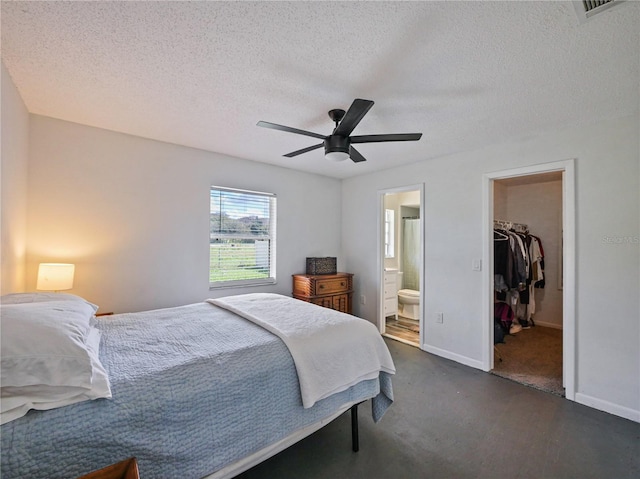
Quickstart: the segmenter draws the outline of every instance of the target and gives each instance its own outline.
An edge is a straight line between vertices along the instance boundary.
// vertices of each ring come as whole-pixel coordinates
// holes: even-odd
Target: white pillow
[[[28,292],[26,293],[13,293],[0,296],[0,304],[16,304],[53,301],[78,301],[87,303],[94,308],[94,312],[98,311],[98,306],[87,301],[83,298],[79,296],[67,293],[35,292]]]
[[[30,409],[45,410],[61,407],[79,402],[101,398],[112,398],[110,384],[107,374],[98,357],[100,338],[100,331],[92,327],[89,332],[87,340],[87,346],[92,366],[91,386],[89,389],[70,386],[52,386],[38,385],[19,387],[0,387],[0,394],[2,399],[0,403],[0,424],[4,424],[25,415]]]
[[[34,385],[90,387],[92,372],[91,360],[86,345],[91,320],[95,311],[91,305],[83,301],[50,301],[44,302],[0,305],[1,331],[1,373],[0,385],[17,387]]]

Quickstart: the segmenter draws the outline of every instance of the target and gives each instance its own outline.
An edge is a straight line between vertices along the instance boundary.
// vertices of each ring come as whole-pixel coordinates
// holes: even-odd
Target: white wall
[[[577,330],[576,365],[576,400],[640,421],[640,244],[640,197],[639,120],[638,115],[592,125],[558,131],[542,137],[498,145],[349,179],[343,181],[342,243],[347,269],[355,274],[355,298],[363,294],[368,298],[366,305],[355,304],[355,313],[375,323],[377,314],[378,276],[376,271],[377,233],[377,191],[424,182],[425,186],[425,348],[478,368],[482,367],[482,298],[482,273],[472,271],[472,259],[482,257],[482,176],[486,173],[576,157],[577,222],[576,227],[577,271],[576,326]],[[444,322],[436,325],[434,313],[444,311]]]
[[[494,191],[493,189],[494,201],[494,219],[508,220],[507,216],[507,187],[499,181],[494,181],[493,183]]]
[[[99,304],[102,311],[138,311],[201,301],[209,297],[248,292],[274,292],[291,295],[291,274],[305,272],[305,256],[336,256],[340,259],[341,192],[339,180],[113,132],[34,115],[31,119],[29,178],[27,289],[34,290],[38,263],[45,261],[76,263],[76,277],[73,292]],[[277,194],[277,284],[273,286],[209,291],[208,274],[209,250],[209,189],[213,185],[271,192]]]
[[[505,219],[519,223],[527,224],[531,233],[541,239],[545,257],[545,287],[541,289],[535,288],[534,294],[536,303],[534,321],[538,325],[562,328],[563,319],[562,302],[562,292],[559,281],[559,267],[561,260],[560,250],[561,246],[562,200],[562,180],[507,186],[506,211]]]
[[[520,142],[503,144],[342,181],[322,177],[37,116],[26,117],[26,111],[2,67],[2,250],[3,292],[34,290],[37,264],[42,261],[67,261],[77,263],[75,292],[101,305],[103,311],[132,311],[187,303],[218,295],[260,290],[290,294],[292,273],[304,271],[305,256],[338,255],[339,269],[355,273],[355,297],[366,296],[365,306],[354,300],[356,314],[375,322],[378,308],[378,190],[425,183],[425,347],[468,364],[482,366],[482,274],[471,270],[472,259],[482,258],[482,174],[576,157],[576,193],[577,199],[576,400],[640,421],[640,200],[639,117],[635,116],[561,131]],[[278,284],[272,287],[210,292],[208,288],[208,191],[210,184],[269,191],[278,194]],[[27,280],[21,281],[20,231],[24,229],[23,209],[27,208]],[[15,251],[4,234],[16,231]],[[434,312],[444,311],[444,323],[435,324]],[[28,162],[27,196],[21,193]]]
[[[0,195],[1,265],[0,294],[24,291],[26,286],[25,274],[26,246],[27,179],[29,124],[29,114],[3,62],[1,62],[1,152]]]

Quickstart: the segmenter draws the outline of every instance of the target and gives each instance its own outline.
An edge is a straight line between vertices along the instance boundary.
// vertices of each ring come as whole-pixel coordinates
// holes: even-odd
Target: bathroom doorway
[[[380,332],[385,336],[418,347],[422,346],[424,292],[423,283],[423,257],[424,245],[423,234],[424,230],[423,209],[424,188],[422,184],[380,191],[380,244],[379,253],[380,289],[380,310],[378,324]]]

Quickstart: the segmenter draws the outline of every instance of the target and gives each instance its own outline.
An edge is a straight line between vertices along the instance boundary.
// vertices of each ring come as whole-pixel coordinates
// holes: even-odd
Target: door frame
[[[424,350],[424,303],[425,294],[424,292],[425,278],[424,258],[425,238],[424,201],[425,193],[424,183],[419,183],[400,187],[378,190],[378,206],[377,223],[378,235],[377,262],[378,280],[377,284],[378,296],[378,305],[377,326],[381,334],[384,334],[386,325],[384,313],[384,246],[384,198],[386,194],[393,194],[414,191],[419,191],[420,203],[420,242],[419,255],[420,294],[419,343],[419,348]]]
[[[563,384],[566,398],[574,402],[576,390],[576,296],[576,277],[575,273],[576,259],[575,215],[576,211],[575,188],[575,159],[570,159],[483,174],[483,261],[485,265],[483,277],[483,370],[490,371],[494,366],[493,289],[494,267],[493,233],[494,205],[493,184],[495,180],[558,171],[562,172],[562,253],[563,303]]]

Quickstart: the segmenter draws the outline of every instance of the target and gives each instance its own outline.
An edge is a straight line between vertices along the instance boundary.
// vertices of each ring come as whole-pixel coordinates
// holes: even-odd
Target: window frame
[[[277,196],[273,193],[263,192],[211,185],[209,189],[210,206],[209,211],[209,290],[227,288],[261,286],[276,284],[276,234],[277,212]],[[226,239],[249,240],[268,240],[268,264],[269,272],[267,277],[257,277],[245,279],[236,279],[212,281],[213,270],[212,265],[213,259],[212,248],[215,236]],[[227,201],[234,195],[245,195],[245,202],[250,202],[252,198],[265,197],[269,199],[269,230],[267,235],[259,236],[248,234],[237,234],[220,232],[217,236],[212,230],[212,220],[214,212],[212,205],[212,196],[214,192],[226,197]],[[229,212],[231,207],[224,208],[220,207],[220,213]],[[229,204],[239,206],[240,201]],[[229,271],[243,271],[242,267],[238,269]]]
[[[395,258],[395,210],[388,208],[384,208],[384,241],[385,259]]]

